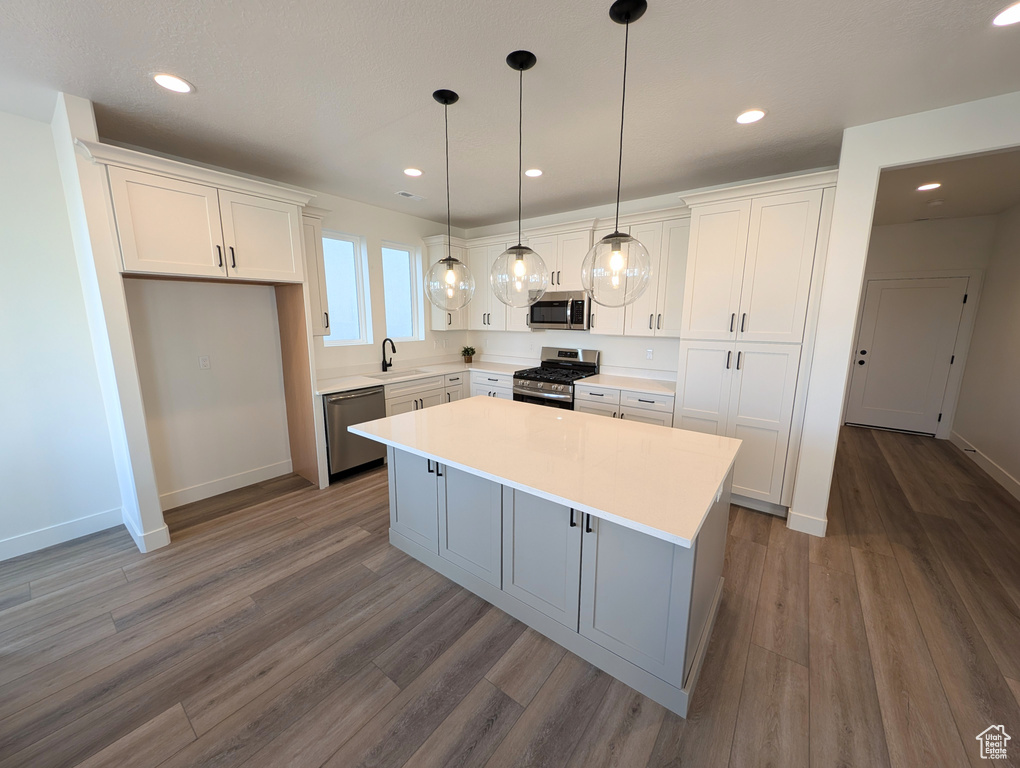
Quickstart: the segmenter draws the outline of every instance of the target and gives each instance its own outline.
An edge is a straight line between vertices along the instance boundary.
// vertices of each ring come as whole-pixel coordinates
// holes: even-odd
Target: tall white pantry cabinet
[[[793,482],[787,468],[793,465],[798,449],[806,377],[813,334],[822,263],[824,259],[835,174],[821,173],[685,197],[691,209],[691,231],[685,283],[674,427],[734,437],[743,441],[734,469],[733,493],[771,512],[790,503]]]

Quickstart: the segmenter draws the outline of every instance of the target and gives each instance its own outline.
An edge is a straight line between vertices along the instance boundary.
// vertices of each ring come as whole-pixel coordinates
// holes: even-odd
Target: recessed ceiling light
[[[419,177],[423,175],[422,171],[416,168],[404,168],[404,174],[410,177]]]
[[[525,171],[525,175],[532,178],[540,177],[543,173],[542,170],[535,168]]]
[[[923,184],[916,189],[922,192],[926,191],[930,191],[941,187],[941,183],[937,182]]]
[[[735,120],[740,124],[747,124],[754,123],[762,119],[766,114],[765,110],[757,109],[751,109],[740,114]]]
[[[1020,22],[1020,2],[1017,2],[1001,11],[993,20],[994,26],[1005,26],[1014,24]]]
[[[175,75],[164,73],[157,73],[153,75],[154,81],[159,85],[164,88],[171,91],[184,94],[193,92],[195,88],[191,83]]]

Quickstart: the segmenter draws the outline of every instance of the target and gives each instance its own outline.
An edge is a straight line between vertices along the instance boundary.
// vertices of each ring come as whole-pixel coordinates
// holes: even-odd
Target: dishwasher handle
[[[348,400],[369,396],[380,394],[384,391],[382,387],[358,390],[352,392],[332,395],[327,396],[326,403],[329,405]]]

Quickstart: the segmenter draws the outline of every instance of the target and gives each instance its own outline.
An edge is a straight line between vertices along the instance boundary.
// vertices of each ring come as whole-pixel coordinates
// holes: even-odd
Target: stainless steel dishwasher
[[[386,445],[349,433],[346,427],[386,417],[384,388],[380,386],[329,395],[324,397],[329,469],[331,475],[347,471],[365,464],[381,461],[386,455]]]

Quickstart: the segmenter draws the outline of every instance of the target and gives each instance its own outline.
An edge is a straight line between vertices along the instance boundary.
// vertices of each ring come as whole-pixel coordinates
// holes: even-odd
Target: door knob
[[[861,350],[860,353],[861,355],[865,355],[867,354],[867,350]]]
[[[865,361],[863,360],[859,360],[858,363],[858,365],[864,365],[865,363]]]

